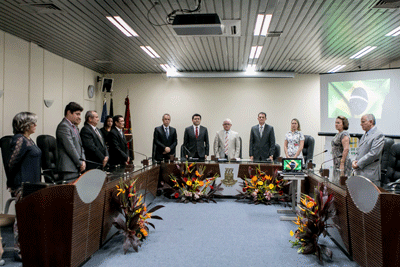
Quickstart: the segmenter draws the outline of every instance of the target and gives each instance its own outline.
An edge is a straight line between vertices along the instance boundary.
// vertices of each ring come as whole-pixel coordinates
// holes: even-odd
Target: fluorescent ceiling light
[[[140,48],[146,52],[151,58],[160,58],[160,56],[149,46],[140,46]]]
[[[172,67],[167,64],[160,64],[161,68],[162,68],[167,72],[172,72],[170,71],[176,72],[177,70],[173,67]]]
[[[106,16],[107,19],[115,26],[127,36],[129,37],[134,36],[138,36],[138,34],[124,21],[118,16],[110,17],[112,16]]]
[[[400,27],[397,27],[397,28],[393,30],[384,36],[396,36],[400,34]]]
[[[265,36],[267,35],[269,26],[272,18],[272,14],[262,15],[264,14],[259,14],[257,17],[256,23],[254,31],[254,35],[260,35]]]
[[[260,54],[262,50],[263,46],[252,46],[249,58],[251,59],[256,58],[256,59],[259,58]]]
[[[329,73],[333,73],[338,71],[346,66],[347,65],[338,65],[329,71],[327,72]]]
[[[257,71],[255,70],[256,68],[256,64],[248,64],[248,65],[245,72],[247,74],[253,74]]]
[[[357,53],[350,57],[350,59],[355,59],[360,58],[366,54],[370,52],[376,48],[378,47],[375,46],[368,46],[364,48]]]

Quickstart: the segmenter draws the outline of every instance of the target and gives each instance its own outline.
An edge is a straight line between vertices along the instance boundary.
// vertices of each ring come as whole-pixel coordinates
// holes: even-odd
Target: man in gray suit
[[[230,119],[226,119],[223,123],[223,130],[217,132],[214,141],[214,153],[217,158],[225,158],[229,160],[233,158],[239,158],[240,152],[240,145],[239,134],[236,132],[231,130],[232,123]]]
[[[273,160],[273,156],[275,151],[275,139],[274,130],[272,126],[266,124],[266,113],[260,112],[258,115],[259,124],[251,128],[249,150],[249,155],[251,160],[258,161],[265,161],[268,159]]]
[[[57,147],[58,157],[57,164],[57,168],[59,175],[63,180],[74,179],[79,177],[79,174],[83,172],[86,168],[84,150],[82,146],[82,143],[77,126],[81,121],[81,113],[83,109],[80,105],[74,102],[70,102],[65,108],[64,114],[65,116],[58,126],[56,131]]]
[[[383,149],[384,143],[384,136],[382,132],[375,126],[376,121],[374,115],[370,114],[367,114],[361,117],[361,126],[365,133],[360,140],[357,150],[356,159],[352,162],[352,166],[355,171],[355,174],[363,176],[371,180],[375,185],[380,186],[380,179],[381,175],[380,164],[381,153]]]

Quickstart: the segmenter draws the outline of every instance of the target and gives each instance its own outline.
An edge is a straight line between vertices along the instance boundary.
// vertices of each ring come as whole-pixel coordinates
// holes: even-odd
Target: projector
[[[186,14],[176,15],[172,24],[172,28],[173,28],[177,35],[222,35],[223,31],[222,30],[222,26],[221,21],[218,15],[214,13],[209,14]]]

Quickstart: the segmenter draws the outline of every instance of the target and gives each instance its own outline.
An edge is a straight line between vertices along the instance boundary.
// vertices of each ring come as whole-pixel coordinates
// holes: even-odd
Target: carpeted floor
[[[86,267],[103,266],[116,266],[120,267],[129,266],[232,266],[321,266],[315,255],[297,254],[297,248],[291,248],[289,240],[294,238],[290,236],[289,232],[296,229],[296,225],[291,222],[280,221],[277,209],[282,209],[282,205],[250,205],[244,202],[237,202],[233,199],[219,199],[217,204],[212,203],[208,204],[182,204],[159,196],[153,203],[165,205],[166,207],[154,212],[165,220],[152,220],[157,230],[151,230],[147,239],[137,253],[132,249],[124,256],[122,246],[123,239],[122,235],[117,235],[104,246],[87,262],[82,266]],[[354,262],[349,260],[329,238],[324,238],[320,241],[333,250],[333,261],[325,262],[322,266],[359,266]]]

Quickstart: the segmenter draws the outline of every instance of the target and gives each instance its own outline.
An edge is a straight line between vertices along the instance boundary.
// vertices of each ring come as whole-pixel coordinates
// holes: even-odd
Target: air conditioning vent
[[[396,9],[400,8],[400,0],[386,0],[388,1],[378,0],[375,5],[372,6],[372,8],[381,9]]]
[[[43,3],[41,4],[22,4],[21,7],[29,12],[33,12],[37,14],[57,14],[63,12],[61,9],[54,4],[52,3]]]
[[[283,32],[268,32],[266,36],[267,37],[280,37],[282,33]]]

